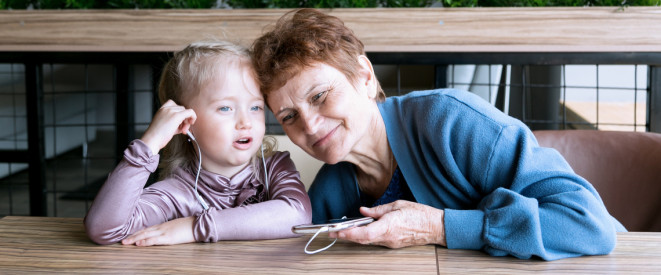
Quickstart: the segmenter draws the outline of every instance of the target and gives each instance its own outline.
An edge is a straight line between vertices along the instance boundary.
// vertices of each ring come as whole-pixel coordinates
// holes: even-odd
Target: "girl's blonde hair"
[[[244,47],[225,41],[213,40],[192,43],[182,50],[176,53],[165,65],[160,79],[158,96],[161,105],[171,99],[177,104],[189,108],[190,100],[197,96],[201,87],[217,75],[223,66],[234,60],[245,60],[247,64],[251,64],[249,51]],[[197,157],[197,151],[189,141],[186,135],[175,135],[162,151],[161,161],[159,165],[161,169],[160,176],[161,180],[170,176],[176,168],[190,165]],[[276,147],[275,138],[265,136],[263,140],[264,157],[259,150],[251,161],[256,171],[260,171],[257,158],[269,157],[273,154]]]

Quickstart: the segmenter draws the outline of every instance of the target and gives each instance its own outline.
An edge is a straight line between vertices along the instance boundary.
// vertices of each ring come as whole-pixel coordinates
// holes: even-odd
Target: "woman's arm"
[[[445,222],[448,248],[482,249],[495,256],[512,255],[522,259],[536,256],[549,260],[586,255],[596,255],[607,254],[614,248],[616,240],[615,227],[610,216],[595,189],[587,181],[575,174],[563,158],[554,150],[538,146],[531,132],[519,127],[512,126],[504,128],[496,141],[482,181],[482,191],[487,192],[474,210],[445,209]]]
[[[417,211],[415,215],[422,216],[420,224],[429,233],[442,220],[447,248],[483,250],[493,255],[511,255],[521,258],[539,257],[549,260],[585,255],[607,254],[614,248],[616,237],[613,221],[593,186],[574,173],[565,160],[556,151],[538,146],[532,134],[523,123],[504,114],[470,93],[451,90],[416,92],[385,103],[382,111],[389,133],[391,144],[407,181],[417,201],[440,210],[423,212],[430,209],[419,207],[407,207],[408,211]],[[362,229],[366,230],[380,226],[386,228],[403,228],[395,220],[403,220],[405,211],[395,210],[388,212],[388,218],[373,223]],[[392,247],[398,247],[397,242],[404,243],[407,237],[400,233],[401,241],[394,236],[388,241]],[[362,233],[375,239],[380,233],[375,231]],[[425,110],[419,112],[397,110]],[[442,210],[442,218],[437,214]]]
[[[486,169],[486,179],[479,184],[487,194],[481,198],[475,209],[438,209],[417,203],[400,201],[371,208],[361,208],[361,213],[379,220],[366,226],[329,234],[331,238],[337,237],[364,244],[375,244],[395,248],[413,245],[438,244],[450,248],[483,250],[494,256],[511,255],[520,258],[540,257],[549,260],[586,255],[608,254],[615,247],[616,235],[612,219],[593,187],[583,179],[573,173],[567,164],[554,150],[538,147],[524,130],[513,127],[504,131],[516,131],[521,133],[503,133],[503,137],[496,142],[495,151]],[[514,150],[505,149],[519,143],[519,148]]]

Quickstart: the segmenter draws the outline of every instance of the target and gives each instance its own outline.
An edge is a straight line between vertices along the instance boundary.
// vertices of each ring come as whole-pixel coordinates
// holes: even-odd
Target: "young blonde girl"
[[[133,141],[125,151],[124,157],[101,188],[85,219],[86,232],[92,240],[100,244],[122,243],[142,246],[227,240],[263,239],[292,237],[291,227],[298,224],[309,223],[311,219],[310,201],[288,152],[273,152],[273,142],[264,142],[265,126],[264,104],[247,49],[227,42],[215,41],[193,43],[175,55],[165,66],[159,86],[159,99],[162,104],[142,138]],[[144,187],[150,174],[155,171],[159,162],[158,152],[164,148],[161,164],[161,180],[148,187]]]

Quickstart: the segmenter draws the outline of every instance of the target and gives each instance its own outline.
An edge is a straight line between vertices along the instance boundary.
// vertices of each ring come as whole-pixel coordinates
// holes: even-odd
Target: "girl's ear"
[[[358,60],[360,67],[358,74],[358,83],[359,87],[366,89],[368,97],[372,99],[376,98],[377,92],[376,78],[375,77],[374,70],[371,63],[368,58],[364,55],[359,55]]]

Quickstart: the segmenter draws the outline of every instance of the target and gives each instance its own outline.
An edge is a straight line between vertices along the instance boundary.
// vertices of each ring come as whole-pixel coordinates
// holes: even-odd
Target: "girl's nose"
[[[237,121],[236,128],[239,129],[250,129],[252,126],[252,121],[249,115],[244,111],[241,111],[237,113]]]

